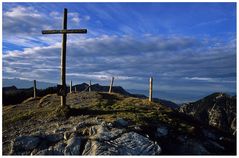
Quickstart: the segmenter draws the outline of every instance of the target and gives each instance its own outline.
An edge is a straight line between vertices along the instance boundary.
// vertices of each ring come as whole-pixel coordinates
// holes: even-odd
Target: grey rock
[[[107,123],[108,128],[109,127],[113,127],[113,124],[111,123]]]
[[[57,151],[53,149],[45,149],[40,151],[35,155],[65,155],[61,152]]]
[[[82,131],[82,135],[89,135],[89,129],[87,128]]]
[[[64,154],[65,149],[66,145],[65,143],[61,142],[57,143],[53,148],[54,150],[60,152]]]
[[[202,122],[218,128],[227,132],[229,132],[233,133],[235,128],[236,110],[236,96],[230,96],[224,93],[214,93],[206,97],[195,102],[187,103],[189,104],[184,104],[180,107],[179,111],[185,113],[189,115],[191,115]]]
[[[84,122],[80,122],[80,123],[76,125],[73,129],[76,131],[80,130],[82,128],[86,127],[86,123]]]
[[[67,129],[63,127],[61,128],[56,129],[52,132],[55,133],[62,133],[66,131]]]
[[[124,133],[123,134],[122,130],[116,129],[112,129],[111,131],[104,129],[105,130],[99,129],[98,129],[95,137],[100,138],[101,139],[94,139],[88,140],[85,146],[85,148],[83,152],[83,155],[156,155],[162,152],[160,146],[147,138],[134,132]]]
[[[67,131],[65,132],[64,133],[64,140],[68,140],[70,137],[72,133],[68,131]]]
[[[38,143],[39,145],[40,139],[38,137],[32,136],[22,136],[18,137],[12,142],[11,147],[11,154],[18,154],[19,152],[30,151],[37,147]]]
[[[160,138],[161,137],[167,136],[168,134],[168,128],[165,126],[160,126],[162,127],[158,127],[156,133],[156,137]]]
[[[95,135],[97,131],[96,127],[94,126],[93,126],[89,128],[89,135]]]
[[[89,130],[91,140],[92,139],[96,139],[102,141],[109,140],[117,137],[125,131],[125,129],[115,129],[115,128],[110,130],[109,128],[104,126],[98,125],[94,126],[92,126]]]
[[[129,125],[128,121],[125,120],[121,118],[118,119],[113,123],[117,126],[127,127]]]
[[[51,143],[55,143],[61,141],[59,140],[63,140],[64,137],[62,133],[58,134],[52,134],[48,135],[45,137],[47,141],[49,141]]]
[[[81,141],[80,137],[73,137],[67,141],[67,146],[65,148],[64,154],[67,155],[80,155],[80,151]]]

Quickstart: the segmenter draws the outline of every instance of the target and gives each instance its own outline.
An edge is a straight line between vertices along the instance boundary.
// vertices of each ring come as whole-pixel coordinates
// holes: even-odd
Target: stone
[[[128,121],[125,120],[121,118],[118,119],[113,123],[117,126],[127,127],[129,125]]]
[[[133,132],[128,132],[130,133],[125,133],[121,135],[120,135],[116,138],[110,139],[112,140],[102,141],[92,140],[88,140],[85,146],[85,148],[83,152],[83,155],[156,155],[162,152],[160,146],[147,138],[137,133]]]
[[[45,149],[40,151],[35,155],[65,155],[63,153],[52,149]]]
[[[66,131],[67,129],[63,127],[61,128],[56,129],[52,132],[55,133],[62,133]]]
[[[168,128],[165,126],[161,126],[163,127],[158,127],[156,133],[156,137],[158,138],[163,137],[168,135]]]
[[[65,148],[64,154],[67,155],[80,155],[80,154],[81,138],[79,137],[73,137],[67,141],[67,146]]]
[[[61,134],[52,134],[48,135],[45,137],[47,141],[51,142],[49,143],[54,143],[59,142],[59,141],[64,139],[64,138],[63,134],[59,133]]]
[[[32,136],[21,136],[17,137],[12,143],[11,148],[11,153],[14,154],[18,154],[20,151],[20,153],[26,151],[30,151],[37,147],[38,143],[39,145],[40,139],[38,137]]]
[[[109,140],[114,138],[121,134],[126,130],[124,129],[115,129],[115,128],[110,130],[109,128],[104,126],[98,125],[94,126],[93,126],[88,130],[90,131],[89,134],[91,139],[96,139],[102,141]]]
[[[89,129],[87,128],[82,131],[82,135],[89,135]]]
[[[65,132],[64,133],[64,140],[68,140],[70,137],[72,133],[68,131],[67,131]]]
[[[97,127],[93,126],[89,128],[89,135],[95,135],[97,131],[96,132],[96,128]]]
[[[80,123],[76,125],[73,129],[75,130],[73,131],[77,131],[81,129],[82,128],[86,127],[86,123],[84,122],[80,122]]]
[[[66,144],[62,142],[60,142],[56,144],[53,148],[55,150],[64,154],[64,149],[65,151]]]

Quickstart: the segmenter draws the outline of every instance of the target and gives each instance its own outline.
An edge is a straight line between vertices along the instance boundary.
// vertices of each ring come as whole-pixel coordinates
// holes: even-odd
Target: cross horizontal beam
[[[87,33],[87,29],[70,29],[66,30],[44,30],[43,29],[42,34],[61,34],[76,33]]]

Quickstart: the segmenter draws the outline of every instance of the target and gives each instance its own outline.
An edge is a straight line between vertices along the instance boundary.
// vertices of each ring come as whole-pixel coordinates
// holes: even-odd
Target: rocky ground
[[[3,155],[236,155],[236,140],[235,136],[212,127],[202,124],[196,120],[160,104],[154,102],[150,103],[145,99],[140,99],[126,96],[114,93],[112,94],[96,92],[83,92],[68,94],[67,103],[71,108],[68,115],[62,114],[58,109],[60,103],[60,99],[56,94],[46,96],[35,100],[31,98],[18,105],[12,105],[3,107]]]
[[[192,116],[200,121],[205,123],[223,130],[231,133],[236,136],[236,96],[229,96],[228,94],[222,93],[214,93],[206,97],[195,102],[184,104],[179,108],[179,111]]]

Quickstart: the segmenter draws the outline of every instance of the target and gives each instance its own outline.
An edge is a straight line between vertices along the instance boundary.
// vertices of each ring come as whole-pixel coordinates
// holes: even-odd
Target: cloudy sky
[[[3,3],[3,53],[2,57],[3,65],[3,78],[18,78],[56,83],[60,82],[60,61],[61,35],[41,35],[41,29],[61,29],[62,23],[63,8],[68,8],[68,29],[87,28],[89,33],[68,35],[67,48],[67,82],[72,80],[74,84],[89,81],[105,85],[109,83],[110,76],[116,76],[115,84],[128,89],[147,90],[149,77],[154,76],[154,89],[159,92],[153,96],[179,102],[190,101],[217,91],[235,93],[236,89],[236,3],[230,3]]]

